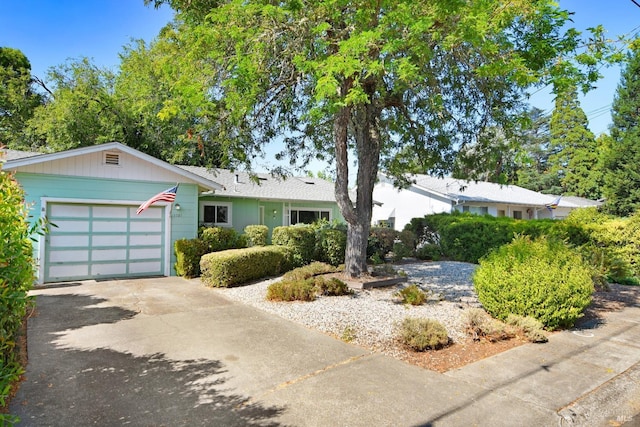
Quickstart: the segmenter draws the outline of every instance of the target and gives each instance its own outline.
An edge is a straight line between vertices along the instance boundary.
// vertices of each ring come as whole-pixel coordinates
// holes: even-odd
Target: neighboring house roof
[[[556,201],[558,196],[543,194],[514,185],[504,185],[495,183],[479,181],[472,181],[450,178],[442,178],[416,174],[408,177],[415,187],[424,191],[450,199],[453,203],[462,204],[471,202],[476,203],[496,203],[516,205],[538,206],[543,207]],[[576,203],[561,197],[559,207],[579,207]]]
[[[201,186],[209,190],[223,190],[222,186],[214,180],[206,179],[199,175],[190,172],[184,169],[168,163],[117,142],[112,142],[68,150],[54,153],[42,153],[22,152],[13,150],[1,149],[6,153],[7,159],[3,166],[4,169],[14,169],[25,166],[46,162],[58,160],[104,151],[118,150],[150,163],[160,168],[177,174],[197,183]]]
[[[602,201],[598,201],[576,196],[562,196],[560,202],[560,206],[574,207],[578,208],[587,207],[595,207],[600,206],[604,203]],[[557,198],[559,196],[552,196]]]
[[[214,180],[224,186],[224,190],[216,191],[214,195],[241,198],[254,198],[266,200],[284,200],[316,202],[336,202],[333,183],[320,178],[308,177],[289,177],[285,179],[268,174],[260,173],[256,174],[258,182],[251,180],[249,173],[215,168],[211,169],[194,166],[179,166],[185,170],[209,180]]]
[[[35,152],[21,151],[9,149],[0,149],[3,155],[0,157],[0,161],[4,161],[15,160],[39,155],[42,153]]]

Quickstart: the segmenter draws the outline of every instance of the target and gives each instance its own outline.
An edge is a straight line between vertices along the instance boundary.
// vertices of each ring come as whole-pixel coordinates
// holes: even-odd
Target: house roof
[[[0,159],[6,161],[16,160],[24,158],[36,156],[42,153],[34,152],[23,151],[8,149],[4,149],[4,148],[0,150],[4,156],[0,156]]]
[[[211,190],[222,190],[224,187],[214,180],[205,179],[201,176],[146,154],[117,142],[106,143],[52,153],[38,153],[18,151],[14,150],[2,149],[7,159],[3,166],[4,169],[14,169],[35,164],[63,159],[104,151],[110,151],[117,150],[150,163],[158,167],[177,174],[197,183],[204,188]]]
[[[268,174],[257,173],[258,182],[251,180],[248,173],[215,168],[211,169],[194,166],[180,166],[180,168],[209,180],[214,180],[224,186],[223,190],[215,191],[216,195],[241,198],[254,198],[266,200],[289,200],[313,202],[335,202],[334,184],[323,179],[311,177],[289,177],[285,179]]]
[[[442,178],[416,174],[409,177],[415,187],[434,194],[447,198],[456,203],[461,204],[472,202],[477,203],[495,203],[544,207],[544,206],[555,202],[559,196],[543,194],[514,185],[504,185],[495,183],[478,181],[470,181],[446,177]],[[597,202],[581,198],[566,197],[562,196],[557,206],[572,208],[588,206],[596,206]]]

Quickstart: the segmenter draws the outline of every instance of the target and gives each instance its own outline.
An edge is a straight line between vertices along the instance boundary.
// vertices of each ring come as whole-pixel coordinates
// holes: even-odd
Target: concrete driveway
[[[173,426],[414,426],[519,425],[536,426],[559,425],[557,402],[541,402],[529,398],[530,391],[511,386],[526,376],[519,371],[511,372],[515,379],[487,385],[485,376],[496,377],[491,368],[506,376],[505,365],[530,370],[520,362],[524,354],[507,352],[493,363],[472,365],[445,375],[424,370],[338,340],[242,304],[230,302],[197,282],[174,278],[102,281],[89,281],[37,290],[37,311],[29,322],[29,362],[25,379],[10,406],[11,413],[20,416],[23,426],[86,426],[90,425]],[[547,368],[533,386],[534,390],[557,384],[557,377],[546,376]],[[640,336],[640,324],[632,323],[624,332],[630,341]],[[572,355],[553,354],[574,370]],[[639,358],[635,352],[619,369],[625,370]],[[604,381],[598,377],[596,385],[586,384],[583,389],[590,390]],[[559,388],[553,393],[576,400]],[[555,341],[551,349],[563,348],[562,341]],[[575,334],[567,337],[575,342]],[[615,377],[613,370],[607,378]]]

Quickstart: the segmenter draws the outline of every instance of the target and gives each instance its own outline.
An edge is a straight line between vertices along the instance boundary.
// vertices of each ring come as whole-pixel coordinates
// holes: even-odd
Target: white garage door
[[[151,207],[139,216],[135,216],[137,206],[113,205],[93,205],[62,203],[48,203],[47,208],[47,217],[53,225],[45,239],[44,270],[44,282],[138,276],[163,275],[165,264],[165,209],[161,207]]]

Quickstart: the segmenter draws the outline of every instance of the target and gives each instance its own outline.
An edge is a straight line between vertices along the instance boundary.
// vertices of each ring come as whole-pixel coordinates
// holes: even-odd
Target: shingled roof
[[[253,181],[248,173],[223,169],[209,169],[204,167],[188,166],[178,166],[185,170],[209,180],[214,181],[224,186],[224,190],[216,190],[214,195],[241,198],[254,198],[266,200],[291,200],[315,202],[335,202],[334,184],[323,179],[311,177],[289,177],[285,179],[268,174],[261,173],[257,174],[258,182]]]

